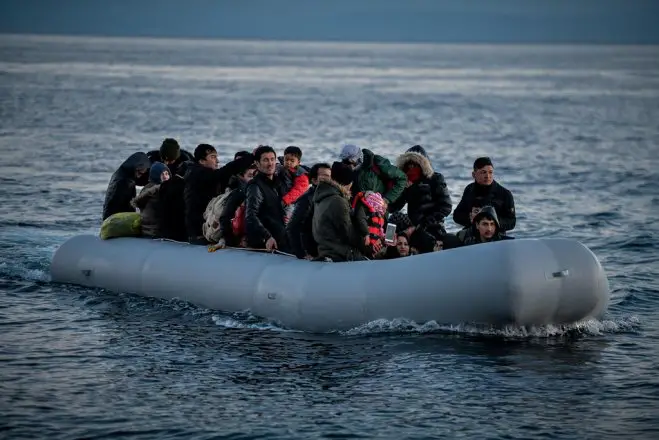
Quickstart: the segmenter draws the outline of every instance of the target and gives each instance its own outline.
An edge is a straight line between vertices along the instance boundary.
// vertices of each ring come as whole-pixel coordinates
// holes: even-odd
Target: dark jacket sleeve
[[[455,223],[464,227],[469,227],[471,224],[469,217],[471,210],[472,200],[471,187],[469,184],[465,189],[463,193],[462,197],[458,205],[455,209],[453,213],[453,219]]]
[[[505,231],[509,231],[514,229],[516,225],[516,217],[514,199],[512,194],[509,190],[505,189],[505,194],[503,202],[503,209],[501,213],[497,212],[499,219],[501,229]]]
[[[136,196],[134,185],[126,179],[114,177],[109,186],[106,193],[106,197],[103,210],[103,220],[118,212],[135,212],[135,208],[130,203],[132,199]]]
[[[262,191],[256,183],[247,184],[245,202],[246,206],[245,211],[246,233],[248,245],[253,248],[259,249],[264,247],[266,242],[271,236],[270,232],[263,225],[259,218],[259,214],[264,198]]]
[[[441,174],[435,173],[432,178],[431,184],[432,194],[432,200],[434,205],[433,216],[432,220],[436,222],[442,222],[446,217],[450,215],[452,208],[452,200],[444,178]]]
[[[307,192],[299,198],[296,204],[292,215],[287,227],[287,233],[292,252],[299,258],[304,258],[307,253],[303,237],[306,231],[305,230],[309,216],[313,216],[313,202],[309,192]]]
[[[228,194],[224,207],[219,217],[220,231],[220,237],[225,240],[225,243],[229,246],[237,246],[239,243],[238,237],[233,234],[233,228],[232,221],[235,216],[237,210],[245,200],[245,192],[239,189],[235,189]]]
[[[353,214],[353,221],[356,233],[363,239],[365,237],[369,235],[368,220],[368,216],[366,212],[366,208],[361,203],[357,204]]]

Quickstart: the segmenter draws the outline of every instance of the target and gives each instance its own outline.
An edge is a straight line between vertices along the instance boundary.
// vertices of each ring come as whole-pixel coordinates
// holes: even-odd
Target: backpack
[[[222,194],[215,197],[209,202],[203,215],[204,221],[202,228],[203,235],[210,243],[217,243],[220,238],[220,228],[219,219],[226,204],[230,190],[227,190]]]

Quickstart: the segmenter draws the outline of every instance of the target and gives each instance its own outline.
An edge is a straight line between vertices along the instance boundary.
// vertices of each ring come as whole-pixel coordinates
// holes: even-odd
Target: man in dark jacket
[[[318,260],[330,259],[335,262],[356,261],[365,259],[360,251],[363,239],[353,224],[351,214],[351,187],[353,183],[353,171],[350,165],[339,162],[334,162],[331,171],[331,181],[319,182],[314,196],[313,233],[314,240],[318,243]]]
[[[452,201],[443,175],[433,170],[431,163],[424,148],[419,145],[416,145],[397,158],[397,165],[407,176],[407,186],[398,200],[389,206],[391,212],[399,211],[407,203],[407,213],[412,224],[418,229],[423,229],[437,237],[446,233],[444,226],[444,220],[452,211]]]
[[[354,183],[351,190],[353,196],[360,192],[373,191],[381,194],[387,204],[395,203],[403,192],[406,186],[407,179],[403,172],[390,163],[388,159],[378,155],[367,149],[363,149],[351,144],[346,144],[342,149],[340,156],[340,160],[345,164],[351,166],[354,171]]]
[[[141,152],[137,152],[128,157],[113,174],[110,180],[106,193],[103,209],[102,218],[104,220],[116,213],[123,212],[135,212],[135,208],[131,205],[131,201],[136,197],[136,186],[145,186],[148,182],[148,176],[151,163],[145,153]]]
[[[312,229],[314,206],[313,199],[318,183],[322,181],[329,181],[331,178],[331,168],[329,164],[325,163],[317,163],[309,170],[309,176],[312,186],[298,199],[290,221],[287,226],[287,233],[291,251],[299,258],[311,259],[317,256],[317,244],[314,242]]]
[[[472,227],[464,233],[460,232],[458,236],[463,246],[512,239],[514,238],[501,233],[499,220],[495,209],[491,206],[484,206],[474,218]]]
[[[199,144],[194,153],[195,162],[189,165],[185,177],[185,187],[184,191],[186,228],[189,242],[195,244],[209,244],[202,233],[203,215],[209,202],[212,198],[226,189],[230,178],[241,170],[247,168],[254,160],[252,155],[244,156],[227,164],[222,167],[218,168],[219,163],[216,149],[210,144]]]
[[[474,162],[472,175],[475,181],[469,184],[465,189],[462,198],[454,211],[453,216],[455,223],[468,228],[471,224],[469,216],[473,206],[474,199],[478,198],[482,199],[484,204],[494,207],[498,216],[502,232],[513,230],[516,223],[515,205],[512,193],[494,180],[493,175],[493,165],[491,159],[487,157],[480,157]]]
[[[165,138],[162,143],[159,150],[153,150],[146,153],[152,163],[161,162],[168,166],[172,174],[172,176],[177,175],[184,177],[188,165],[192,162],[194,162],[194,156],[187,151],[180,148],[179,143],[174,138]]]
[[[281,201],[285,189],[283,183],[276,174],[277,157],[273,148],[269,146],[259,146],[254,152],[254,157],[257,163],[258,173],[246,186],[245,214],[246,233],[248,246],[252,248],[272,250],[288,251],[288,245],[284,220],[285,212]]]

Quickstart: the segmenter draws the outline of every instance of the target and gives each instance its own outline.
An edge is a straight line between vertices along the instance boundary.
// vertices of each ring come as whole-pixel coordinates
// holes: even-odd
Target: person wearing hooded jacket
[[[319,182],[314,197],[313,236],[318,245],[318,256],[316,260],[324,260],[328,259],[334,262],[357,261],[365,259],[360,250],[363,240],[353,223],[351,212],[351,187],[353,183],[353,171],[351,166],[340,162],[333,162],[331,172],[331,180]]]
[[[501,233],[501,229],[497,213],[494,207],[490,206],[484,206],[474,218],[471,228],[465,233],[458,235],[461,241],[463,246],[478,244],[497,241],[513,239],[513,237]]]
[[[185,203],[185,222],[189,242],[195,244],[209,244],[203,235],[202,226],[204,221],[203,216],[208,204],[214,196],[224,192],[228,185],[229,180],[232,176],[249,167],[254,161],[254,156],[250,154],[241,157],[218,168],[217,150],[211,145],[207,144],[199,144],[194,153],[195,161],[188,166],[185,177],[184,199]]]
[[[406,187],[407,179],[404,173],[395,166],[387,159],[367,149],[361,149],[355,145],[347,144],[342,149],[340,156],[340,160],[345,164],[350,166],[353,170],[354,175],[352,189],[352,197],[361,192],[370,191],[381,194],[387,205],[395,203],[401,195]]]
[[[135,212],[135,208],[131,205],[131,201],[136,197],[136,186],[144,186],[148,181],[148,173],[151,163],[147,155],[142,152],[137,152],[128,157],[113,174],[110,180],[106,193],[103,207],[102,218],[104,220],[114,214],[121,212]]]
[[[153,150],[146,153],[152,163],[161,162],[168,166],[173,178],[174,174],[184,178],[188,165],[194,161],[194,156],[186,150],[180,148],[178,141],[172,138],[165,138],[162,143],[159,150]]]
[[[157,238],[162,237],[161,228],[161,203],[159,193],[161,184],[170,179],[171,172],[166,165],[160,162],[156,162],[151,165],[149,173],[149,183],[143,187],[139,194],[131,201],[131,205],[140,210],[142,236]]]
[[[326,163],[317,163],[310,168],[309,175],[310,181],[312,185],[297,201],[291,219],[287,225],[286,230],[291,250],[299,259],[310,259],[318,256],[317,244],[313,238],[313,233],[312,231],[314,206],[313,199],[319,182],[330,180],[331,166]]]
[[[436,237],[445,234],[444,220],[452,211],[452,201],[444,178],[442,174],[434,171],[425,149],[419,145],[415,145],[399,156],[396,163],[398,168],[407,175],[407,185],[400,198],[390,205],[390,212],[397,212],[407,204],[407,213],[412,224],[418,229],[426,230]]]

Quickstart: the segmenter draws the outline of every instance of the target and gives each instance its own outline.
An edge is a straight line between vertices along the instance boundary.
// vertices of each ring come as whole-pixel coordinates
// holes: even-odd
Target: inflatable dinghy
[[[350,329],[378,319],[404,318],[420,323],[432,321],[442,324],[475,323],[496,325],[530,325],[567,324],[602,315],[609,301],[609,285],[605,274],[595,255],[578,241],[563,239],[515,239],[389,260],[340,263],[307,261],[288,256],[227,248],[209,254],[207,247],[175,242],[142,238],[121,238],[103,240],[91,235],[80,235],[67,240],[55,253],[51,267],[53,281],[166,299],[178,298],[200,306],[226,312],[248,311],[257,316],[272,320],[288,328],[319,332]]]

